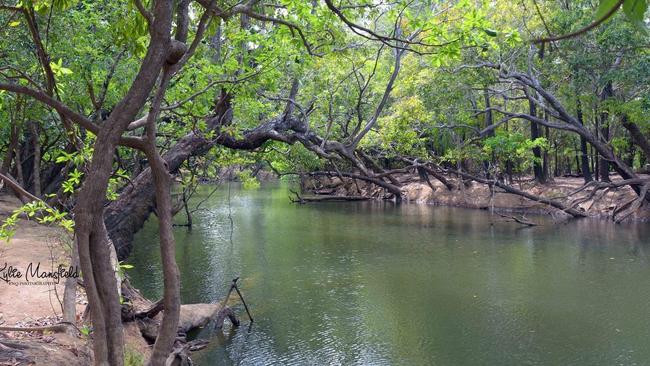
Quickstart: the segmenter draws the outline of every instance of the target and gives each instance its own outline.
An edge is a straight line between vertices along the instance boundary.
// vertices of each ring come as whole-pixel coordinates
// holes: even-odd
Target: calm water
[[[620,365],[650,365],[650,225],[623,226],[600,221],[582,220],[563,225],[547,222],[543,227],[523,228],[516,224],[495,222],[483,211],[385,203],[329,203],[300,205],[290,204],[286,188],[268,187],[255,191],[240,190],[232,185],[231,206],[234,228],[231,244],[227,188],[221,189],[201,206],[207,209],[195,214],[195,229],[176,228],[177,258],[182,274],[183,303],[214,302],[224,297],[231,279],[241,275],[241,287],[255,319],[253,327],[225,328],[222,333],[206,328],[197,336],[214,338],[208,347],[193,356],[198,365]],[[136,238],[130,273],[133,283],[152,299],[160,297],[162,284],[157,245],[157,224],[154,218]],[[212,187],[202,187],[194,202],[206,197]],[[247,325],[243,306],[235,307]]]

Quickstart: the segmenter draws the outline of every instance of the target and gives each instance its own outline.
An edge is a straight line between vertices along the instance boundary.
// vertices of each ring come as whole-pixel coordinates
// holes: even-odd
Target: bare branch
[[[37,100],[54,109],[62,115],[68,118],[79,125],[95,134],[99,132],[99,127],[86,117],[74,111],[69,107],[60,101],[52,97],[41,91],[13,84],[0,83],[0,90],[6,90],[12,92],[30,96]]]

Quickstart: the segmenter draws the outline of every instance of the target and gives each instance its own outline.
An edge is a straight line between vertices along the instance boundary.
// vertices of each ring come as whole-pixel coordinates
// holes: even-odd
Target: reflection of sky
[[[242,191],[232,185],[231,210],[234,223],[233,244],[229,243],[230,229],[227,189],[220,189],[194,216],[195,228],[190,232],[180,226],[176,229],[177,259],[182,275],[183,303],[216,301],[225,295],[230,279],[241,275],[241,285],[256,321],[249,333],[244,327],[220,334],[206,328],[200,337],[214,337],[209,347],[193,356],[198,365],[229,364],[301,364],[427,364],[460,365],[491,364],[510,365],[533,364],[641,364],[650,358],[645,342],[650,334],[650,319],[646,316],[650,300],[648,253],[649,225],[615,225],[604,221],[582,220],[557,225],[545,217],[528,217],[545,225],[527,229],[490,216],[484,211],[374,202],[291,205],[283,188]],[[133,283],[152,299],[160,296],[162,285],[157,249],[155,219],[136,236],[131,274]],[[195,202],[208,195],[212,187],[201,187]],[[241,305],[235,309],[245,319]],[[175,220],[184,222],[182,213]]]

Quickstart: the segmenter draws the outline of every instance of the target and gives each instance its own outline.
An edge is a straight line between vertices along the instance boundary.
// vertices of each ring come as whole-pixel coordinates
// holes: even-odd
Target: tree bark
[[[635,123],[629,121],[627,115],[623,115],[621,118],[621,123],[624,128],[627,129],[630,134],[633,143],[637,145],[642,151],[645,156],[646,160],[650,160],[650,143]]]
[[[32,139],[33,151],[33,160],[32,185],[33,191],[35,196],[40,197],[41,195],[41,179],[40,175],[41,161],[41,148],[39,138],[39,131],[38,124],[32,120],[29,124]]]
[[[533,164],[534,177],[537,182],[543,184],[546,182],[546,178],[542,164],[542,155],[541,148],[537,146],[532,149],[535,160]],[[538,124],[532,121],[530,123],[530,127],[531,141],[541,137]],[[533,116],[537,116],[537,112],[536,105],[533,101],[529,99],[529,113]]]
[[[171,1],[155,1],[153,5],[154,20],[149,26],[151,38],[147,52],[139,70],[130,88],[98,131],[93,153],[86,178],[80,191],[75,209],[75,233],[81,266],[93,324],[93,346],[96,365],[123,366],[123,336],[121,320],[121,311],[114,271],[110,261],[109,241],[103,215],[107,187],[112,171],[114,152],[122,134],[146,102],[167,59],[171,42],[170,35],[171,29],[172,7]],[[167,275],[167,268],[163,273]]]
[[[601,138],[603,142],[608,143],[610,138],[609,119],[609,111],[603,110],[600,115],[600,132]],[[610,182],[609,171],[610,166],[609,162],[607,158],[601,155],[599,163],[599,177],[601,181],[606,182]],[[613,88],[610,80],[606,85],[601,94],[600,100],[601,104],[606,101],[613,96]]]
[[[16,123],[13,123],[11,129],[10,139],[5,156],[3,160],[2,166],[0,168],[0,173],[7,173],[11,168],[11,163],[13,160],[14,156],[18,143],[18,128]]]
[[[590,169],[589,162],[589,157],[587,149],[587,143],[586,139],[582,136],[580,136],[580,169],[582,173],[585,183],[588,183],[593,180]],[[577,118],[580,124],[584,127],[584,123],[582,107],[580,99],[578,97],[576,104],[576,108]]]
[[[25,182],[23,168],[23,160],[22,158],[20,144],[15,145],[14,153],[15,159],[16,175],[16,179],[21,186],[25,186]]]

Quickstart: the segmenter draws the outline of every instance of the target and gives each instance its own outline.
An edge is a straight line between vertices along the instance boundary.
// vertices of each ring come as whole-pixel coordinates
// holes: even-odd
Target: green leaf
[[[487,28],[485,28],[484,31],[488,36],[492,37],[496,37],[498,34],[499,33],[495,30]]]
[[[12,21],[14,22],[10,22],[9,25],[11,27],[15,27],[19,25],[20,25],[20,21]]]
[[[623,9],[628,19],[636,25],[643,27],[644,25],[645,12],[646,12],[648,6],[646,0],[626,0],[623,4]]]
[[[618,0],[601,0],[594,17],[596,18],[594,19],[601,19],[606,14],[611,11],[611,10],[618,2]]]

